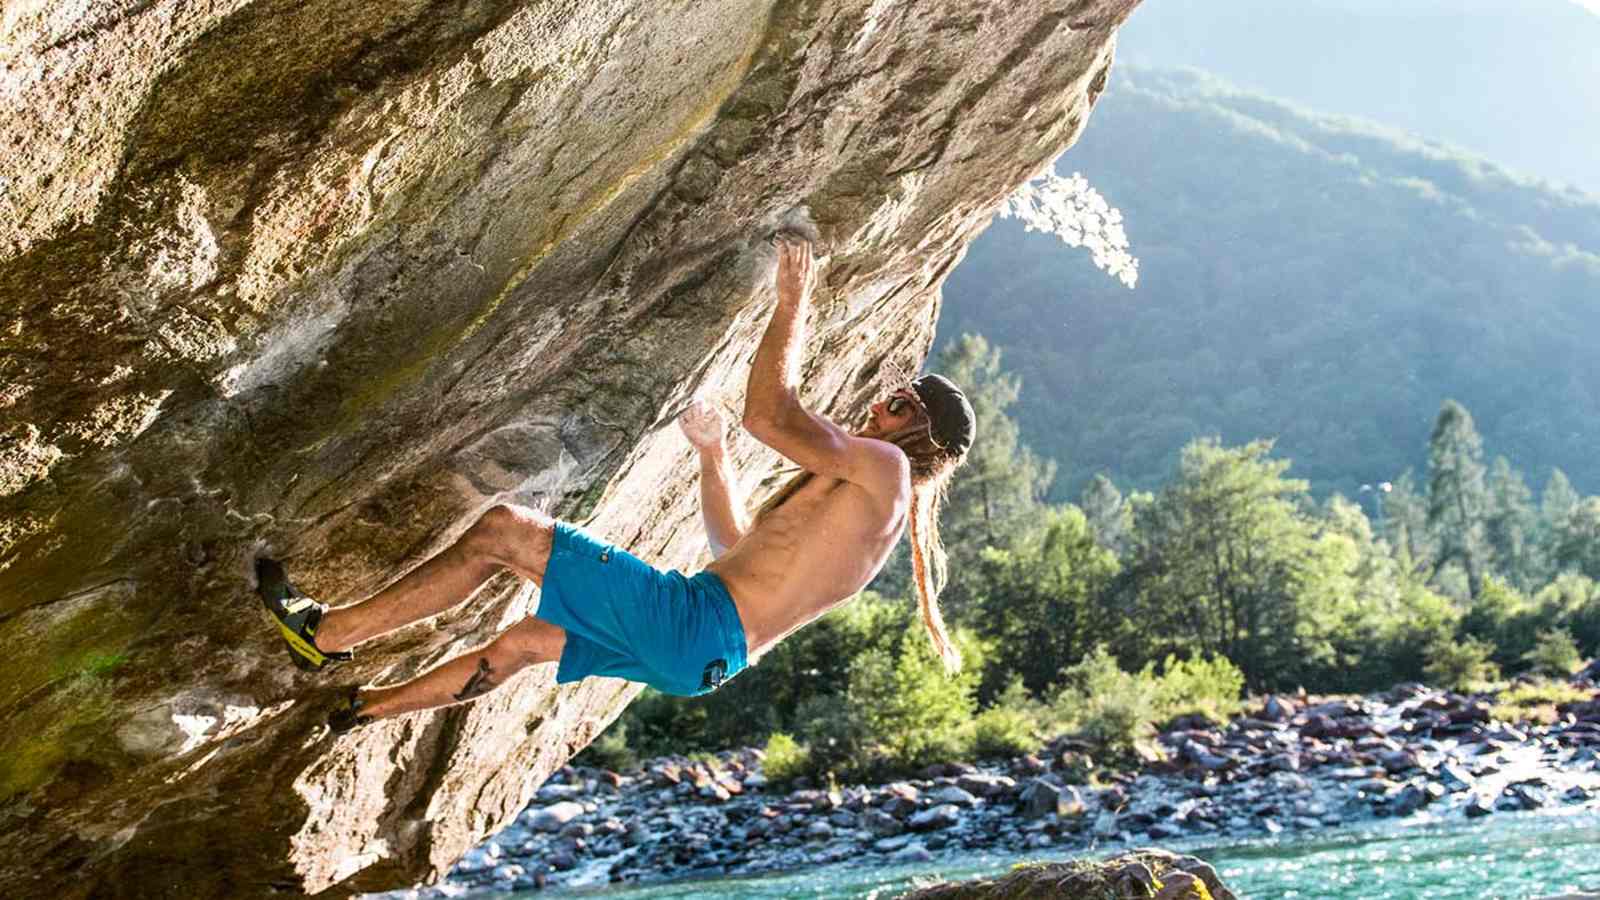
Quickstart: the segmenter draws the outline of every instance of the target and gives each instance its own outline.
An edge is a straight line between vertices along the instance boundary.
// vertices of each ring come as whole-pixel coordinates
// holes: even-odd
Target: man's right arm
[[[798,374],[800,354],[805,342],[805,313],[810,304],[812,259],[810,243],[791,235],[783,235],[776,241],[779,257],[776,284],[777,303],[754,358],[747,384],[743,426],[753,436],[808,472],[849,481],[877,493],[893,490],[903,474],[904,454],[893,446],[877,440],[857,437],[825,418],[806,409],[798,398]]]

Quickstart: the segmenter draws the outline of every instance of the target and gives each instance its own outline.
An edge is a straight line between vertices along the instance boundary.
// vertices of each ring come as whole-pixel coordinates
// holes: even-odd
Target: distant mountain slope
[[[1600,195],[1600,76],[1600,16],[1566,0],[1245,0],[1163,0],[1139,8],[1119,38],[1119,60],[1132,64],[1200,67],[1247,87],[1326,111],[1353,114],[1459,145],[1521,172],[1573,184]]]
[[[1319,492],[1354,489],[1422,464],[1431,420],[1444,397],[1455,397],[1474,412],[1490,453],[1504,453],[1541,484],[1550,466],[1562,466],[1585,493],[1600,487],[1600,203],[1511,176],[1492,165],[1364,123],[1319,115],[1233,88],[1201,72],[1121,68],[1079,144],[1058,168],[1082,172],[1123,212],[1142,267],[1138,290],[1130,292],[1092,268],[1083,254],[1009,220],[995,223],[948,280],[939,340],[975,329],[1006,350],[1006,365],[1025,381],[1017,412],[1026,441],[1062,462],[1057,497],[1073,497],[1089,474],[1107,470],[1124,485],[1153,486],[1166,478],[1178,446],[1195,435],[1217,433],[1230,442],[1271,435]]]

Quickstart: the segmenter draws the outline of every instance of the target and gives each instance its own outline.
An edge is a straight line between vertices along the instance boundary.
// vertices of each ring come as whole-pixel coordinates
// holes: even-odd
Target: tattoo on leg
[[[464,701],[473,699],[488,692],[497,686],[498,682],[494,680],[494,672],[486,657],[479,657],[477,670],[469,678],[461,691],[453,696],[456,701]]]

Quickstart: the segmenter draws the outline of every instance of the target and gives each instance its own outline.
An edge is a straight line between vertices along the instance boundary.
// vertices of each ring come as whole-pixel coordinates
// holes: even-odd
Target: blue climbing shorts
[[[689,697],[710,692],[748,666],[744,630],[735,605],[720,577],[704,571],[689,578],[676,571],[663,572],[613,545],[603,543],[576,527],[558,521],[535,617],[565,629],[566,638],[557,673],[557,683],[570,683],[588,676],[612,676],[645,683],[665,693]]]

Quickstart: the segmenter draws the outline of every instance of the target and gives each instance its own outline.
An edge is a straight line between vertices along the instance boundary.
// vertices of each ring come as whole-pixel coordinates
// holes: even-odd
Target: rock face
[[[540,504],[661,565],[693,567],[701,551],[690,454],[671,421],[692,393],[710,393],[734,409],[771,301],[768,234],[778,222],[809,215],[822,236],[805,400],[845,418],[927,353],[942,280],[1000,199],[1073,141],[1108,76],[1115,31],[1138,0],[1002,3],[529,0],[224,0],[50,4],[23,0],[0,17],[0,608],[0,885],[8,896],[248,896],[276,890],[345,894],[434,878],[477,841],[518,814],[543,779],[622,710],[635,689],[615,679],[557,688],[546,665],[473,705],[397,719],[336,740],[316,736],[327,701],[340,684],[399,681],[488,637],[536,605],[534,589],[504,574],[460,609],[363,648],[357,662],[325,677],[293,670],[251,592],[250,561],[264,552],[283,558],[304,589],[337,603],[365,596],[450,542],[494,501]],[[774,473],[776,458],[746,438],[732,449],[747,484]]]

